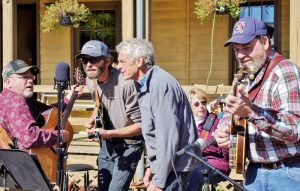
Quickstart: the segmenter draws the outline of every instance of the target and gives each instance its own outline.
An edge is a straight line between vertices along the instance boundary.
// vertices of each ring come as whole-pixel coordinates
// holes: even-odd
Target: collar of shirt
[[[145,86],[147,80],[147,76],[146,75],[142,77],[138,82],[139,85],[138,92],[142,92],[141,91]]]
[[[109,82],[111,78],[111,77],[116,70],[117,72],[117,70],[113,68],[109,68],[110,72],[109,70],[109,74],[106,80],[102,82],[101,83],[98,79],[97,82],[100,86],[102,86]]]

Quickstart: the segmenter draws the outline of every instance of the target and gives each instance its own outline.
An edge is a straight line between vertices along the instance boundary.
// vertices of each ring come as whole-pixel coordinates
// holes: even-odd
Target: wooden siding
[[[300,40],[300,14],[298,13],[300,5],[300,1],[298,0],[291,0],[290,3],[291,10],[290,11],[290,40],[290,57],[300,68],[300,43],[299,38]]]
[[[289,12],[290,6],[290,1],[288,0],[284,0],[286,1],[281,1],[281,9],[279,19],[280,17],[281,26],[280,30],[281,30],[280,36],[281,40],[281,45],[280,43],[281,50],[281,54],[287,57],[288,58],[290,57],[289,53],[290,49],[290,28],[289,29],[290,22],[289,24],[290,16],[290,10]]]
[[[156,54],[156,63],[163,68],[175,76],[182,85],[201,84],[205,84],[208,77],[211,65],[211,37],[212,23],[210,22],[202,26],[194,13],[194,0],[150,0],[150,17],[149,21],[150,29],[150,41],[152,41]],[[61,61],[71,64],[72,58],[72,40],[70,27],[65,27],[58,32],[46,33],[40,33],[40,53],[41,79],[40,84],[53,84],[53,78],[56,64]],[[213,59],[210,77],[208,81],[208,85],[228,84],[229,78],[229,49],[222,46],[229,36],[229,23],[230,17],[227,15],[217,17],[215,25],[213,49]],[[281,9],[280,14],[281,29],[280,44],[281,53],[289,58],[289,46],[290,42],[289,37],[289,12],[290,0],[280,2]],[[40,10],[43,14],[45,3],[54,2],[51,0],[40,0]],[[78,2],[100,2],[104,0],[82,0]]]
[[[44,33],[40,31],[40,71],[41,69],[40,76],[40,84],[47,84],[49,85],[54,83],[55,65],[60,62],[65,62],[70,64],[71,60],[71,27],[62,27],[60,30],[48,33]],[[45,3],[54,2],[47,0],[40,0],[40,13],[44,14],[45,7]]]
[[[212,23],[210,22],[202,26],[194,13],[194,0],[151,0],[151,17],[150,22],[151,28],[150,37],[156,52],[156,60],[157,64],[168,71],[177,78],[180,83],[184,85],[193,84],[205,84],[210,68],[210,59],[211,55],[210,51]],[[228,16],[219,16],[215,23],[215,27],[213,49],[213,57],[212,72],[209,81],[209,85],[214,85],[221,84],[228,81],[228,48],[224,48],[223,44],[226,40],[228,36]]]

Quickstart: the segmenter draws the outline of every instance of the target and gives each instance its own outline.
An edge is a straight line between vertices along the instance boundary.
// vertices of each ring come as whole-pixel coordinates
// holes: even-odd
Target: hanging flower
[[[89,17],[91,13],[89,9],[84,4],[80,4],[75,0],[59,0],[54,3],[47,6],[44,14],[41,18],[41,27],[43,32],[50,32],[57,29],[61,25],[71,25],[76,28],[80,25],[80,22],[87,22]]]
[[[195,3],[195,10],[194,12],[197,16],[201,23],[202,24],[209,20],[215,12],[218,14],[229,13],[233,18],[237,18],[239,16],[240,12],[240,4],[244,3],[247,1],[245,0],[197,0]]]

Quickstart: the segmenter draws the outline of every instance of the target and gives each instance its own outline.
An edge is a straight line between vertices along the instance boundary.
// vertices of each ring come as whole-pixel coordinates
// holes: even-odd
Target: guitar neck
[[[211,145],[216,142],[216,141],[215,137],[213,137],[211,138],[204,143],[201,147],[201,151],[202,151],[207,148]]]
[[[67,104],[66,108],[63,113],[62,118],[61,125],[62,129],[64,128],[67,122],[69,117],[74,104],[78,94],[76,91],[73,91],[73,92],[69,101],[68,106]]]

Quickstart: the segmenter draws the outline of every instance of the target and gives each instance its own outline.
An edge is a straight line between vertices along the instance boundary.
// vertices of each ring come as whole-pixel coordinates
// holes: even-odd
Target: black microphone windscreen
[[[55,80],[58,81],[69,81],[70,79],[70,68],[68,64],[64,62],[61,62],[57,64],[55,68]]]

